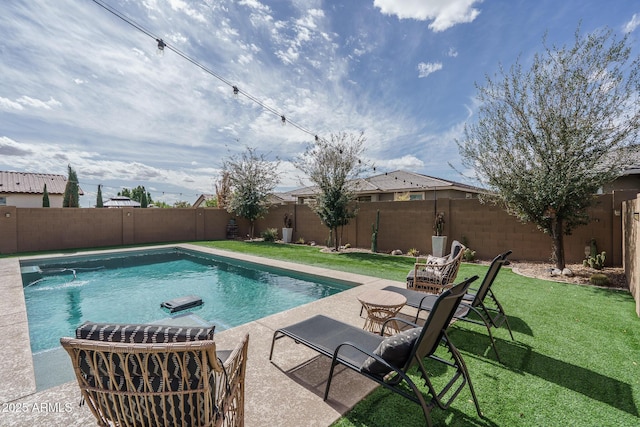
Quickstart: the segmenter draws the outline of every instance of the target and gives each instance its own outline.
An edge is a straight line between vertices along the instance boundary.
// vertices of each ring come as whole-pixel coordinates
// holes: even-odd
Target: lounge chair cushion
[[[95,368],[102,374],[98,378],[94,378],[89,354],[83,353],[80,358],[79,365],[82,372],[92,386],[100,382],[103,388],[121,390],[128,386],[124,383],[125,369],[133,377],[132,384],[136,391],[140,391],[147,386],[141,378],[146,371],[150,375],[148,385],[155,391],[168,390],[177,390],[181,388],[192,388],[202,380],[200,375],[201,369],[196,352],[184,352],[171,355],[169,360],[165,360],[164,354],[156,354],[150,357],[146,361],[132,357],[126,358],[114,353],[109,360],[102,358],[96,359]],[[141,344],[182,342],[208,340],[213,340],[215,326],[205,327],[181,327],[147,324],[129,324],[97,323],[88,321],[76,328],[76,338],[96,341]],[[114,363],[113,374],[113,380],[106,375],[108,371],[106,364]],[[167,370],[168,376],[163,378],[163,366]]]
[[[402,369],[407,361],[415,342],[419,338],[422,328],[413,328],[396,334],[386,338],[382,341],[374,351],[374,354],[379,356],[392,366]],[[392,371],[387,367],[370,356],[364,363],[361,369],[365,372],[383,376]]]
[[[438,257],[430,255],[428,255],[427,259],[426,264],[437,265],[443,265],[445,264],[450,260],[446,257]]]
[[[138,343],[161,343],[212,340],[213,338],[215,326],[205,327],[181,327],[145,324],[128,324],[98,323],[86,321],[76,329],[76,338],[107,342]]]

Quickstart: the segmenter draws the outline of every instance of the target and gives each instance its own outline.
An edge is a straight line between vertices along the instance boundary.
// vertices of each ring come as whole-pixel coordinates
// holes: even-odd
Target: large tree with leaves
[[[68,176],[63,197],[63,207],[79,207],[79,183],[77,175],[70,165],[68,165]]]
[[[254,237],[254,222],[268,212],[268,198],[279,182],[279,174],[278,169],[280,161],[268,161],[264,154],[257,155],[255,148],[247,147],[243,154],[232,156],[223,162],[223,176],[227,173],[231,190],[229,200],[226,201],[226,208],[228,212],[233,213],[250,221],[251,225],[250,237]]]
[[[357,211],[354,203],[356,186],[356,179],[364,171],[365,167],[361,159],[364,149],[365,138],[363,133],[357,134],[341,132],[335,134],[331,134],[329,140],[317,137],[313,144],[309,145],[303,154],[294,161],[295,167],[304,173],[307,177],[317,188],[317,193],[311,207],[320,218],[323,224],[329,228],[334,249],[338,250],[341,242],[338,233],[338,228],[343,227],[349,223],[350,219],[356,216]]]
[[[602,30],[583,36],[577,28],[573,47],[550,45],[543,39],[544,52],[535,55],[526,70],[519,60],[507,71],[503,69],[493,78],[487,77],[485,86],[477,86],[480,104],[477,121],[466,125],[463,141],[457,141],[465,166],[475,170],[478,179],[494,192],[493,199],[506,207],[507,211],[523,221],[533,223],[552,238],[552,258],[558,268],[565,267],[564,239],[576,226],[588,223],[587,208],[593,204],[599,188],[616,178],[629,161],[622,148],[637,138],[640,122],[640,60],[632,57],[628,36],[617,38],[611,30]]]

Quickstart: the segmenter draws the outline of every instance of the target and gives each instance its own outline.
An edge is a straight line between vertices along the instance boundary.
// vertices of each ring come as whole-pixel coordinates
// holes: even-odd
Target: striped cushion
[[[183,352],[172,355],[166,362],[162,353],[146,359],[146,363],[135,357],[128,357],[112,353],[110,361],[99,359],[95,366],[100,382],[105,386],[119,389],[125,385],[119,381],[125,374],[125,370],[134,376],[150,375],[152,387],[161,387],[163,384],[156,383],[156,379],[161,379],[163,375],[163,365],[167,371],[168,378],[178,380],[183,378],[183,366],[187,372],[190,384],[184,384],[174,381],[163,386],[191,388],[202,380],[199,375],[202,369],[195,354],[191,352]],[[108,342],[149,344],[209,340],[213,340],[215,325],[204,327],[179,327],[143,324],[121,324],[86,322],[76,329],[76,338]],[[88,378],[90,382],[95,381],[96,372],[90,368],[88,354],[81,354],[80,361],[80,369]],[[107,363],[113,365],[116,382],[107,385],[108,375],[106,367]]]
[[[207,327],[181,327],[145,324],[96,323],[87,321],[78,327],[75,332],[77,337],[75,338],[109,342],[136,343],[158,343],[181,342],[205,340],[213,340],[215,325]]]

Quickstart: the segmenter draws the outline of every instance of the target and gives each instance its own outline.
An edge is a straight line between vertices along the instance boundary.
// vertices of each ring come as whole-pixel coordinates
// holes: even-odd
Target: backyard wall
[[[0,254],[168,242],[225,239],[230,216],[226,211],[213,208],[156,209],[34,208],[7,207],[0,207]],[[406,253],[408,249],[415,248],[423,254],[430,254],[434,208],[445,213],[445,232],[450,242],[454,239],[466,241],[469,247],[476,250],[476,258],[490,260],[498,253],[511,249],[515,260],[549,261],[551,254],[551,239],[530,224],[523,224],[497,207],[480,203],[477,199],[439,199],[434,207],[434,201],[379,202],[360,203],[358,214],[342,232],[342,243],[361,248],[370,248],[372,232],[377,210],[381,210],[378,237],[378,250],[383,253],[398,249]],[[591,224],[577,228],[572,235],[565,237],[566,260],[570,263],[580,262],[585,258],[584,250],[590,239],[595,237],[599,251],[607,251],[607,265],[622,266],[622,200],[629,199],[629,194],[615,193],[599,196],[597,205],[590,210]],[[280,236],[285,212],[293,216],[294,242],[299,239],[325,244],[329,235],[328,230],[307,205],[277,205],[272,207],[265,218],[255,222],[256,237],[266,228],[277,228]],[[238,237],[246,238],[250,231],[250,222],[238,218]]]
[[[638,316],[640,316],[640,224],[640,193],[636,199],[627,201],[623,203],[623,234],[624,238],[623,247],[623,261],[625,273],[630,290],[636,302],[636,311]]]

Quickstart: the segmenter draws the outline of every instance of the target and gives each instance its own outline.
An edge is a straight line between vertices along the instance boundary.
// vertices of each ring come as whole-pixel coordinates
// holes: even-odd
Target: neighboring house
[[[456,199],[463,198],[477,198],[479,194],[486,192],[482,188],[411,172],[399,170],[353,181],[351,184],[357,195],[357,200],[362,202],[377,201],[424,200],[430,200],[446,198]],[[298,203],[304,203],[310,199],[313,199],[317,191],[317,187],[307,187],[289,192],[296,197]]]
[[[67,178],[62,175],[0,171],[0,206],[13,206],[23,208],[37,208],[42,207],[44,186],[46,183],[50,203],[50,207],[62,208],[64,195],[67,182]],[[79,189],[79,194],[83,195],[82,189]]]
[[[102,204],[106,208],[120,208],[127,207],[140,208],[141,204],[138,202],[133,200],[128,197],[122,196],[114,196]]]
[[[626,155],[631,161],[631,166],[624,170],[621,176],[620,176],[610,184],[605,185],[602,189],[604,193],[610,193],[616,190],[634,190],[640,193],[640,145],[633,145],[624,149],[627,151]]]

